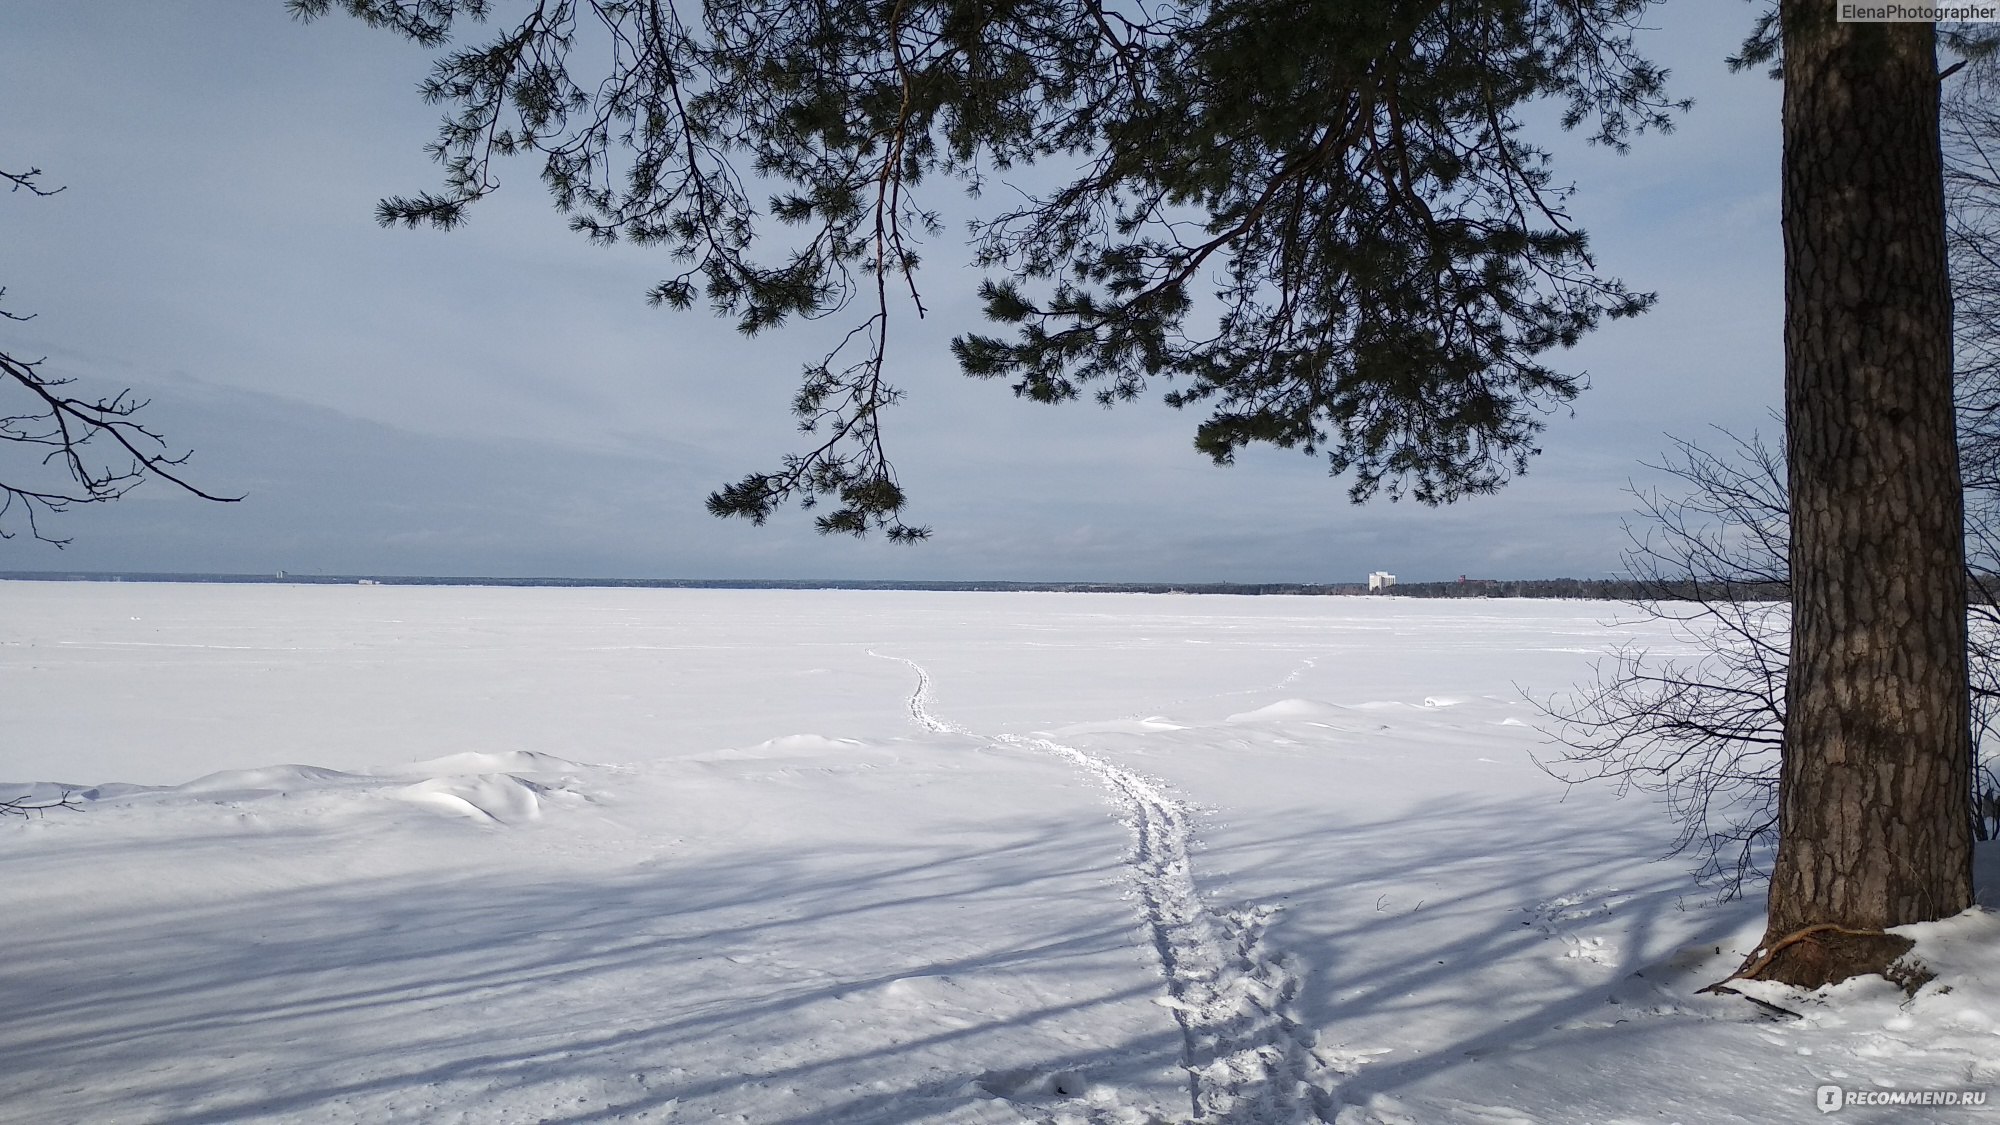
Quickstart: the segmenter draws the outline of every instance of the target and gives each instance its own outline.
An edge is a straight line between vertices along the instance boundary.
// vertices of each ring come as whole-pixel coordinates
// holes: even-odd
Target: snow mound
[[[1227,716],[1224,721],[1231,723],[1270,721],[1312,721],[1323,722],[1347,717],[1348,708],[1335,704],[1296,698],[1284,700],[1256,709]]]
[[[1974,907],[1948,918],[1930,922],[1894,927],[1891,932],[1907,935],[1917,943],[1912,953],[1935,965],[1984,978],[2000,969],[2000,912],[1979,907]],[[1992,982],[2000,985],[2000,975]]]
[[[411,764],[402,770],[403,774],[440,775],[504,774],[562,772],[579,768],[580,764],[560,757],[534,752],[517,750],[500,752],[464,752]]]
[[[1152,716],[1140,719],[1122,719],[1079,723],[1037,733],[1052,737],[1061,737],[1094,734],[1140,734],[1190,729],[1160,716]]]
[[[965,1008],[971,1006],[962,984],[952,976],[944,974],[922,974],[891,980],[879,989],[879,1001],[884,1006],[918,1011],[933,1012],[941,1008]]]
[[[471,776],[437,777],[393,791],[390,796],[447,814],[466,817],[485,823],[512,823],[539,818],[544,799],[551,791],[531,781],[508,774],[488,774]]]
[[[26,783],[9,782],[0,784],[0,800],[20,800],[37,803],[59,800],[66,794],[76,798],[84,787],[64,785],[50,782],[40,782]]]
[[[808,777],[859,776],[894,767],[902,758],[897,750],[861,740],[804,733],[774,738],[745,747],[727,747],[682,760],[713,777],[738,781],[769,780],[798,784]]]
[[[1442,696],[1426,696],[1423,700],[1423,706],[1427,708],[1445,708],[1457,706],[1465,701],[1457,698]]]
[[[1924,1039],[1927,1047],[1959,1050],[1971,1057],[1971,1073],[1980,1084],[2000,1080],[2000,1024],[1993,1014],[2000,1011],[2000,912],[1976,906],[1957,915],[1936,921],[1896,927],[1891,931],[1912,938],[1917,944],[1904,959],[1937,974],[1936,980],[1923,986],[1911,1000],[1899,1003],[1896,1014],[1882,1013],[1884,1029]]]
[[[178,793],[201,795],[281,793],[297,790],[319,789],[335,785],[360,783],[371,780],[363,776],[315,766],[288,764],[255,768],[218,771],[173,788]]]
[[[158,792],[163,787],[124,783],[107,783],[96,785],[83,785],[49,782],[16,783],[0,782],[0,800],[13,801],[17,800],[34,805],[49,804],[67,799],[73,802],[89,802],[113,799],[134,794]]]
[[[741,751],[747,754],[768,754],[836,751],[853,749],[864,745],[859,740],[844,738],[834,738],[812,733],[800,733],[770,739]]]

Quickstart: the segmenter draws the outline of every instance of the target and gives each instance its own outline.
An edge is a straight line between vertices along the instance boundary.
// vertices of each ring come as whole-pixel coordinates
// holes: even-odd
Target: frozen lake
[[[1674,827],[1645,799],[1556,783],[1530,757],[1548,749],[1529,701],[1588,679],[1594,659],[1616,643],[1678,644],[1612,603],[1218,596],[0,583],[0,774],[13,794],[79,791],[82,810],[0,822],[10,907],[1,915],[3,1122],[1238,1122],[1758,1122],[1812,1119],[1819,1084],[1980,1087],[2000,1081],[2000,1041],[1982,960],[1953,993],[1904,999],[1859,983],[1802,1022],[1771,1023],[1742,1001],[1691,994],[1731,971],[1760,934],[1757,903],[1716,905],[1665,852]],[[1978,1120],[1979,1111],[1853,1109],[1841,1120]],[[1936,946],[1954,955],[1973,919]]]

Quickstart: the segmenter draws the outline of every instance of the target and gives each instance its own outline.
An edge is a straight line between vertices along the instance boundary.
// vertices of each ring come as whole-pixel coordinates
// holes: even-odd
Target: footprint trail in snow
[[[931,694],[931,678],[926,669],[916,662],[905,658],[888,656],[868,650],[868,655],[905,664],[914,672],[918,679],[918,684],[908,700],[908,708],[913,722],[934,733],[969,734],[967,729],[940,719],[930,710]]]
[[[1315,1048],[1315,1034],[1297,1020],[1293,1006],[1305,973],[1292,957],[1260,949],[1260,935],[1274,912],[1262,907],[1223,911],[1206,904],[1195,886],[1189,856],[1194,831],[1189,806],[1169,794],[1162,785],[1086,751],[1043,738],[1001,734],[989,741],[1057,756],[1091,775],[1120,810],[1134,840],[1124,863],[1167,986],[1161,1003],[1170,1009],[1183,1035],[1182,1065],[1188,1075],[1189,1121],[1217,1125],[1290,1125],[1332,1121],[1341,1103],[1335,1089],[1339,1076],[1354,1073],[1356,1060],[1325,1056]],[[932,677],[918,662],[869,652],[908,665],[919,679],[908,705],[913,722],[930,732],[973,734],[932,711]]]

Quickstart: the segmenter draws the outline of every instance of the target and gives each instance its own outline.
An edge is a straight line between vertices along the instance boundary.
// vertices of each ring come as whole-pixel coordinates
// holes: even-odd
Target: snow
[[[1762,934],[1757,902],[1718,903],[1664,852],[1673,827],[1643,799],[1557,784],[1530,760],[1547,746],[1527,701],[1589,677],[1592,654],[1626,641],[1671,651],[1676,641],[1599,603],[1190,596],[0,583],[0,707],[8,717],[4,793],[75,797],[80,809],[0,822],[10,908],[0,915],[0,1063],[11,1079],[0,1122],[745,1122],[1716,1123],[1818,1120],[1817,1087],[1913,1091],[2000,1086],[2000,918],[1985,910],[1907,930],[1937,979],[1911,996],[1880,980],[1764,997],[1799,1020],[1695,989],[1729,975]],[[1837,1121],[1977,1121],[1991,1108],[1850,1105]],[[1996,906],[1995,856],[1982,851],[1982,902]]]

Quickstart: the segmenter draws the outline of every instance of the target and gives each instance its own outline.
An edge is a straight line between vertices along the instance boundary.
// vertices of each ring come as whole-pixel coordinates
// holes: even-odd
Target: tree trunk
[[[1785,254],[1786,417],[1790,449],[1792,641],[1780,802],[1780,843],[1771,886],[1767,945],[1816,923],[1867,931],[1955,914],[1972,904],[1969,818],[1970,735],[1962,504],[1954,422],[1950,294],[1946,263],[1934,32],[1931,24],[1838,24],[1827,0],[1784,0],[1783,230]],[[1796,944],[1764,974],[1809,986],[1881,965],[1827,965],[1828,950],[1811,941]]]

